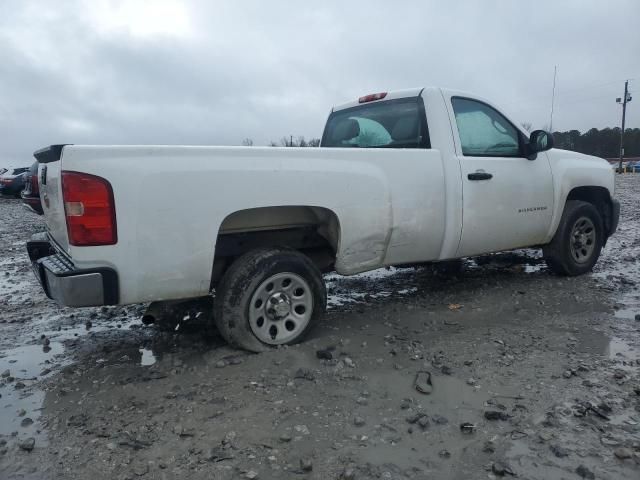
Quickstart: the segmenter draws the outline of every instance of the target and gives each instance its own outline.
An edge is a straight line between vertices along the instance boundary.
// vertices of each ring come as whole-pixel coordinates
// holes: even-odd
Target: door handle
[[[473,181],[484,180],[488,180],[492,178],[494,176],[490,173],[480,171],[472,173],[468,174],[468,179]]]

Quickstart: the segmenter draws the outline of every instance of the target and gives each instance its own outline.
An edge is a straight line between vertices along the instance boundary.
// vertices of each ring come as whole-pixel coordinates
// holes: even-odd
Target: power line
[[[565,90],[561,90],[561,92],[578,92],[592,89],[599,88],[616,84],[620,84],[618,83],[624,80],[624,79],[620,80],[615,80],[604,83],[590,85],[577,88],[572,88]]]
[[[631,77],[627,79],[612,80],[605,83],[592,84],[592,85],[575,88],[565,89],[558,88],[556,95],[559,101],[568,99],[572,100],[576,99],[580,100],[584,99],[601,98],[605,98],[604,95],[596,97],[591,96],[573,95],[566,95],[569,93],[579,92],[591,89],[600,88],[616,84],[625,81],[637,80],[640,76],[635,77]],[[547,98],[547,94],[540,94],[542,95],[531,96],[527,99],[537,100]],[[511,102],[513,103],[502,104],[508,107],[515,105],[520,105],[520,102]]]
[[[589,102],[587,101],[602,99],[607,98],[611,98],[610,93],[605,95],[589,96],[577,98],[569,98],[569,102],[562,99],[564,98],[559,96],[558,104],[563,106],[577,104],[575,103]]]
[[[611,94],[592,96],[577,98],[569,99],[569,101],[565,100],[564,98],[557,94],[556,93],[556,98],[554,112],[554,117],[556,113],[560,113],[561,107],[572,105],[580,103],[586,103],[593,100],[607,99],[611,99]],[[537,105],[526,106],[526,110],[536,110],[536,111],[549,109],[548,105],[539,104]],[[518,103],[502,104],[507,107],[512,107],[516,105],[524,109],[521,102],[516,102]]]

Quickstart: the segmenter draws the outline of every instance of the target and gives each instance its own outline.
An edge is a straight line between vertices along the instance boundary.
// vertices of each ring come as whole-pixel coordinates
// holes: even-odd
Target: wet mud
[[[60,308],[44,296],[32,275],[23,242],[42,227],[41,220],[10,199],[0,199],[0,374],[0,423],[0,478],[47,479],[212,479],[350,479],[464,479],[514,477],[532,479],[636,479],[640,473],[640,261],[640,175],[619,176],[617,188],[623,211],[618,233],[610,239],[593,274],[567,279],[550,274],[538,250],[521,250],[466,260],[459,272],[426,267],[384,269],[352,277],[326,275],[330,310],[303,344],[256,355],[231,349],[217,336],[203,336],[186,327],[170,334],[140,323],[145,306],[74,309]],[[430,372],[433,389],[427,396],[413,387],[418,371]]]

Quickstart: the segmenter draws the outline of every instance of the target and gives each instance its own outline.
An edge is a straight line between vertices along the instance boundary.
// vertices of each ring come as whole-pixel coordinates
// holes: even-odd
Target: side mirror
[[[538,152],[541,152],[549,150],[554,147],[554,140],[552,134],[542,130],[536,130],[531,133],[528,145],[528,157],[530,160],[534,160]]]

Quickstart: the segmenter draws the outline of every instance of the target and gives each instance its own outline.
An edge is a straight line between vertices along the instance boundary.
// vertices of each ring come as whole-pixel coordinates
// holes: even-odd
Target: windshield
[[[425,115],[421,97],[412,97],[401,99],[372,103],[334,112],[330,115],[324,132],[321,147],[360,148],[430,148]]]

